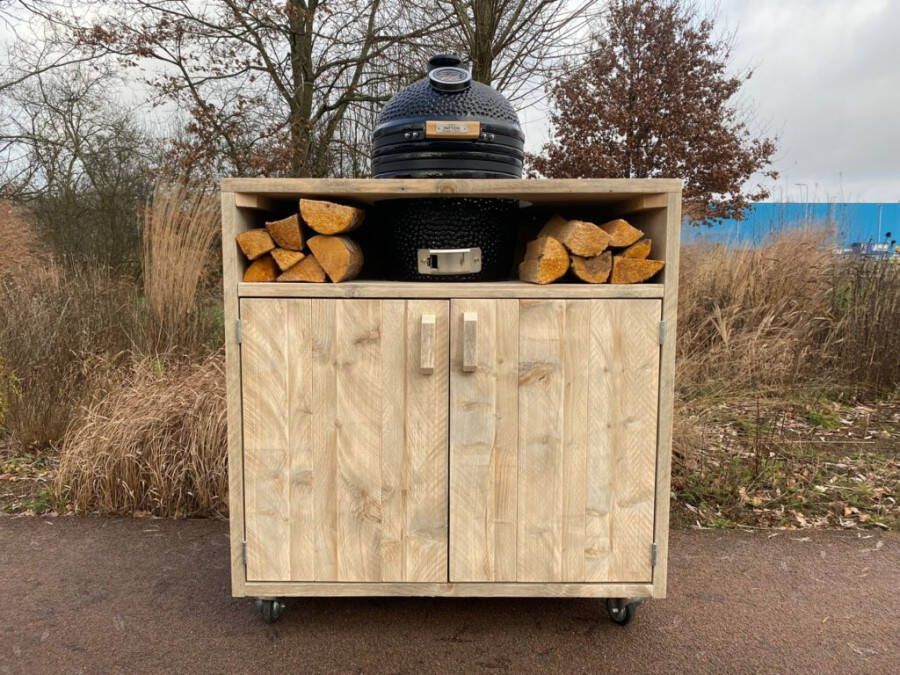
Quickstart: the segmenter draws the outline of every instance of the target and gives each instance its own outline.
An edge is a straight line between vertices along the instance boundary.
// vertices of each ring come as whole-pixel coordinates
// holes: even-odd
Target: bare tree
[[[447,0],[438,0],[438,5],[446,5],[454,20],[450,28],[450,43],[470,60],[474,80],[492,85],[514,101],[526,99],[534,90],[540,90],[559,64],[562,56],[577,56],[581,37],[589,20],[596,15],[597,2],[590,0]]]
[[[44,15],[67,28],[73,44],[92,52],[116,56],[125,67],[139,67],[160,101],[169,101],[190,113],[192,140],[179,148],[189,161],[206,160],[217,170],[245,173],[290,173],[294,175],[323,175],[345,170],[335,159],[340,132],[351,108],[383,103],[391,95],[382,84],[396,81],[392,47],[423,41],[441,31],[448,21],[440,13],[415,3],[379,0],[216,0],[200,3],[189,0],[110,0],[97,16],[84,19],[71,9],[59,8]]]
[[[34,17],[40,18],[40,11],[37,4],[26,0],[0,0],[0,34],[5,33],[7,39],[5,60],[0,77],[0,94],[33,78],[63,68],[88,62],[95,58],[95,54],[70,44],[65,44],[59,33],[58,27],[51,22],[43,21],[33,22],[28,20]]]
[[[114,101],[109,73],[80,65],[38,74],[5,92],[0,130],[0,194],[28,207],[44,237],[61,255],[95,259],[118,266],[136,262],[138,247],[138,213],[147,195],[157,157],[154,141],[143,132],[129,113]]]

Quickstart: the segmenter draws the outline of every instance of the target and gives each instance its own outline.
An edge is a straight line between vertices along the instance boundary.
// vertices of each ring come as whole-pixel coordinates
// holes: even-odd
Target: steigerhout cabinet
[[[574,198],[569,181],[346,181],[235,179],[223,185],[226,320],[235,322],[227,340],[232,559],[232,583],[234,595],[555,595],[609,597],[662,597],[665,591],[675,284],[679,191],[667,181],[582,181],[580,202],[631,215],[659,241],[666,256],[666,273],[659,283],[624,287],[565,284],[541,287],[514,282],[452,284],[363,281],[340,284],[240,284],[240,259],[228,244],[233,233],[255,225],[273,201],[312,195],[376,200],[402,188],[427,196],[438,194],[478,194],[479,184],[510,183],[504,195],[523,198],[539,182],[545,191],[537,198],[564,204]]]

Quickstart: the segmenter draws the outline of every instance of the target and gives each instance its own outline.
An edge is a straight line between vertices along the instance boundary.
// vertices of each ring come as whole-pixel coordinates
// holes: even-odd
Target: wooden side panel
[[[226,386],[229,504],[229,517],[232,594],[237,597],[244,596],[246,579],[243,558],[244,524],[243,459],[240,349],[235,322],[239,319],[238,285],[241,278],[241,268],[234,236],[248,226],[247,221],[235,206],[235,194],[224,191],[221,196],[223,284],[226,366]]]
[[[517,398],[518,302],[514,300],[458,300],[451,303],[450,462],[450,581],[516,581],[517,454],[518,403]],[[475,313],[475,368],[470,372],[463,371],[464,349],[464,320],[466,313]]]
[[[244,300],[243,383],[245,455],[245,500],[248,562],[247,579],[254,581],[417,581],[440,582],[447,579],[447,302],[436,301],[312,300]],[[437,317],[434,373],[420,373],[418,331],[423,310]]]
[[[664,341],[661,352],[659,407],[659,424],[657,466],[655,538],[658,548],[657,562],[653,578],[654,597],[666,597],[670,499],[675,363],[676,344],[681,213],[681,192],[669,193],[665,224],[667,259],[667,272],[665,276],[665,294],[663,302],[662,317],[665,322]]]
[[[587,504],[586,581],[651,581],[650,549],[653,539],[659,363],[658,329],[661,306],[659,301],[591,301],[589,428],[587,455]]]

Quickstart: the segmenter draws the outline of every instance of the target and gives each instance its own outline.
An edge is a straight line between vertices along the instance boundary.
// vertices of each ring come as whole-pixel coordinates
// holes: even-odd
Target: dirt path
[[[268,627],[257,619],[250,600],[229,598],[225,522],[0,517],[0,672],[258,672],[260,667],[291,672],[379,672],[402,673],[495,671],[594,672],[898,672],[900,668],[900,537],[837,532],[754,534],[733,531],[673,532],[670,568],[670,599],[642,605],[634,623],[625,629],[608,623],[600,602],[585,600],[292,599],[280,623]]]

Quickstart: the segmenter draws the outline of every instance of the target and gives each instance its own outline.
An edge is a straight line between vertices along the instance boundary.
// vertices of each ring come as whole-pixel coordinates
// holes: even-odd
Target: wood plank
[[[221,190],[242,193],[251,193],[282,199],[307,198],[345,198],[357,203],[371,203],[382,199],[403,197],[454,196],[512,197],[537,203],[557,202],[572,203],[619,201],[636,194],[680,191],[682,183],[677,179],[459,179],[320,179],[298,178],[226,178],[221,181]]]
[[[381,488],[381,428],[384,390],[381,358],[382,322],[380,301],[348,300],[336,304],[336,410],[338,482],[337,486],[338,532],[338,579],[346,581],[372,581],[381,579],[381,527],[382,519]]]
[[[517,490],[516,482],[518,401],[517,397],[518,303],[514,301],[460,300],[451,303],[450,461],[450,579],[465,581],[515,581]],[[463,352],[464,318],[467,313],[477,315],[475,338],[478,342],[475,370],[470,372],[463,371]]]
[[[586,301],[567,301],[565,305],[564,325],[561,330],[564,392],[563,390],[563,439],[561,447],[562,483],[561,524],[561,581],[583,581],[585,577],[586,494],[588,478],[587,465],[587,434],[589,426],[589,371],[591,303]]]
[[[259,210],[270,210],[274,207],[271,199],[263,195],[255,194],[250,194],[246,192],[237,192],[234,196],[234,206],[237,208],[243,208]]]
[[[313,300],[310,304],[309,358],[304,370],[310,381],[310,426],[314,473],[313,491],[315,526],[315,579],[323,581],[333,581],[339,579],[339,543],[337,438],[338,430],[336,372],[337,357],[336,312],[338,303],[325,300]]]
[[[282,414],[287,426],[287,447],[289,475],[289,534],[290,560],[289,579],[294,580],[315,580],[315,500],[314,489],[315,469],[312,440],[317,419],[311,414],[313,396],[312,382],[305,372],[312,357],[312,342],[310,335],[312,323],[311,300],[300,300],[291,302],[267,301],[280,303],[286,325],[284,350],[281,354],[286,361],[280,365],[286,379],[286,396],[279,402]]]
[[[369,281],[357,280],[336,284],[238,283],[238,292],[241,297],[320,298],[359,298],[462,299],[493,298],[574,299],[663,298],[664,284],[642,284],[613,286],[605,284],[559,283],[541,286],[518,281],[453,283]]]
[[[434,597],[536,597],[568,598],[652,597],[653,588],[652,584],[630,584],[508,583],[302,583],[279,582],[275,583],[249,583],[244,590],[249,596],[314,597],[358,597],[362,596],[383,597],[413,596]]]
[[[408,581],[431,582],[447,580],[448,538],[448,423],[449,343],[449,303],[445,301],[412,301],[407,304],[406,332],[409,337],[406,347],[408,365],[405,370],[407,395],[405,401],[405,432],[406,450],[404,460],[405,481],[403,487],[405,496],[404,579]],[[434,317],[433,351],[434,359],[432,373],[424,373],[415,367],[421,336],[417,333],[424,328],[423,316]],[[386,388],[403,379],[401,374],[386,371]]]
[[[382,301],[382,318],[385,329],[391,333],[389,339],[380,340],[382,370],[385,377],[393,377],[391,386],[397,394],[384,397],[381,424],[381,494],[382,514],[381,551],[381,581],[403,581],[406,577],[404,541],[406,536],[406,487],[408,483],[405,428],[407,391],[406,382],[402,375],[407,369],[407,352],[403,347],[408,339],[406,323],[407,311],[406,302],[401,300]]]
[[[662,192],[658,194],[648,194],[636,196],[613,204],[612,208],[619,217],[648,210],[655,209],[662,209],[668,207],[668,194]]]
[[[588,509],[589,513],[587,575],[589,581],[651,581],[650,548],[653,539],[659,362],[658,325],[661,308],[660,301],[619,301],[591,302],[591,430],[588,451]]]
[[[562,581],[561,514],[563,487],[562,467],[564,431],[563,407],[564,393],[562,332],[565,324],[565,302],[558,300],[522,300],[519,305],[519,414],[518,467],[518,535],[517,580],[527,582]]]
[[[242,274],[235,236],[238,232],[253,226],[242,218],[235,206],[235,197],[233,193],[223,191],[221,198],[223,281],[226,368],[226,403],[229,503],[229,529],[231,564],[231,579],[232,595],[241,595],[246,578],[243,558],[244,524],[243,456],[240,349],[237,339],[236,322],[240,316],[237,286]]]
[[[286,372],[288,334],[284,303],[277,301],[249,301],[241,306],[243,331],[246,338],[242,346],[243,414],[247,560],[247,580],[291,580],[290,468],[288,426],[282,408],[289,394]]]
[[[661,361],[659,383],[659,426],[656,471],[656,505],[654,531],[657,545],[657,564],[653,571],[654,596],[665,597],[667,581],[667,563],[669,528],[673,413],[674,399],[675,356],[677,333],[677,319],[681,210],[681,192],[669,195],[665,219],[665,243],[667,266],[665,277],[665,294],[662,305],[662,318],[665,322],[664,339],[661,351]]]

